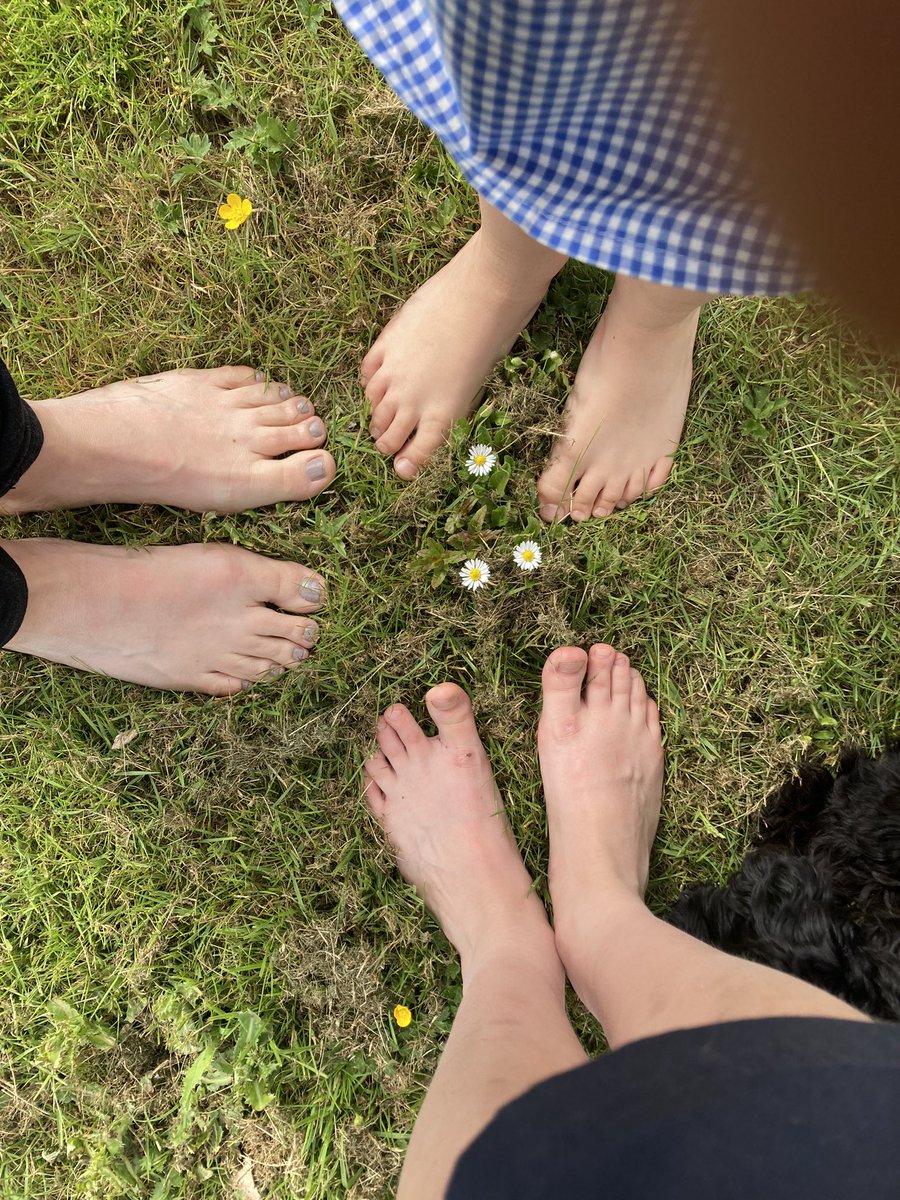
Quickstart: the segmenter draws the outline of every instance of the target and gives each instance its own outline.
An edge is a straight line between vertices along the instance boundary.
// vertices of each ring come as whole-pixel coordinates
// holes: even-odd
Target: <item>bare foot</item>
[[[668,477],[683,427],[692,374],[692,356],[701,302],[708,297],[621,277],[616,282],[603,315],[585,351],[567,404],[565,428],[537,484],[541,517],[548,522],[570,516],[577,521],[607,515],[659,487]]]
[[[402,479],[412,479],[444,440],[453,423],[474,409],[490,369],[504,356],[536,310],[552,277],[564,260],[518,231],[511,237],[525,239],[525,253],[521,259],[494,246],[497,239],[480,229],[447,265],[418,289],[386,326],[361,364],[361,378],[372,409],[370,432],[378,449],[385,455],[396,455],[393,468]]]
[[[549,879],[558,938],[579,921],[580,915],[617,897],[641,899],[647,882],[649,856],[659,817],[663,768],[663,756],[658,709],[626,657],[608,645],[593,645],[589,654],[575,647],[563,647],[550,655],[543,670],[543,708],[539,726],[538,745],[548,817],[550,845]]]
[[[331,455],[320,449],[327,432],[309,402],[285,385],[267,381],[250,367],[225,367],[209,370],[181,370],[120,382],[69,397],[42,401],[34,406],[45,435],[40,454],[12,492],[0,499],[0,512],[21,513],[102,503],[160,503],[198,511],[238,512],[286,500],[306,500],[321,491],[334,478],[335,468]]]
[[[430,690],[425,700],[439,733],[427,738],[407,708],[399,703],[388,708],[375,729],[380,751],[365,764],[367,803],[385,830],[404,878],[415,886],[462,957],[464,970],[476,951],[505,938],[517,938],[541,927],[541,937],[549,933],[546,916],[514,841],[489,762],[477,732],[469,699],[459,686],[447,683]]]
[[[324,597],[324,580],[305,567],[264,557],[230,545],[192,545],[139,550],[46,539],[27,539],[0,543],[25,574],[29,592],[23,625],[5,648],[159,689],[195,691],[223,697],[305,660],[318,638],[317,624],[303,615],[319,608]]]

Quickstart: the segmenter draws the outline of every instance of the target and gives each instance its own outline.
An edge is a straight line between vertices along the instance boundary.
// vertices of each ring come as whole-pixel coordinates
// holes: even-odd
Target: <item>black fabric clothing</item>
[[[4,363],[0,360],[0,497],[13,488],[35,459],[43,443],[43,434],[35,411],[22,400]],[[25,613],[28,593],[25,579],[17,563],[0,547],[0,646],[5,645],[17,632]]]
[[[813,1018],[780,1018],[737,1022],[670,1033],[633,1043],[540,1084],[505,1107],[460,1157],[446,1200],[751,1200],[896,1200],[900,1197],[900,1026]]]

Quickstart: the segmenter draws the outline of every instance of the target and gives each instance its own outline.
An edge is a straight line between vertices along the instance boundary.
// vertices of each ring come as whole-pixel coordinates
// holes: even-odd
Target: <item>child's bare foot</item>
[[[305,500],[323,490],[335,475],[332,456],[319,448],[325,440],[325,426],[308,402],[285,385],[267,381],[250,367],[224,367],[211,370],[181,370],[120,382],[69,397],[42,401],[35,408],[45,435],[41,453],[13,490],[0,500],[0,512],[20,513],[100,503],[160,503],[198,511],[238,512],[286,500]]]
[[[543,672],[543,707],[539,727],[538,744],[548,817],[550,844],[549,880],[558,938],[576,945],[589,939],[571,934],[598,909],[621,900],[641,900],[646,885],[650,850],[658,822],[662,784],[663,756],[658,709],[626,657],[608,645],[594,645],[588,654],[575,647],[563,647],[549,656]]]
[[[567,406],[565,428],[538,482],[540,515],[546,522],[571,516],[574,520],[605,516],[659,487],[668,477],[682,431],[692,375],[692,356],[701,302],[709,297],[619,276],[600,321],[584,353]]]
[[[21,628],[5,648],[160,689],[196,691],[221,696],[233,694],[252,682],[297,665],[307,657],[318,637],[317,624],[303,615],[322,606],[325,581],[304,566],[270,559],[230,545],[192,545],[138,550],[45,539],[28,539],[1,543],[22,569],[28,585],[28,604]]]
[[[427,737],[403,704],[389,707],[375,728],[380,751],[365,764],[367,802],[393,846],[401,874],[417,889],[462,957],[464,969],[478,952],[503,940],[549,933],[545,913],[513,839],[487,756],[478,735],[469,699],[459,686],[447,683],[430,690],[425,700],[438,731],[437,737]]]
[[[412,479],[444,440],[453,423],[470,412],[478,400],[486,376],[508,350],[536,310],[552,277],[566,259],[533,241],[496,212],[448,264],[416,291],[384,329],[361,364],[361,379],[373,411],[369,429],[377,447],[384,455],[395,455],[394,469],[402,479]],[[501,221],[499,237],[493,232]]]

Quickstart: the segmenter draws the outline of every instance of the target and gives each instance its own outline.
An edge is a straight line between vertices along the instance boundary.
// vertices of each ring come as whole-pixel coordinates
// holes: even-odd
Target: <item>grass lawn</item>
[[[158,693],[8,654],[0,655],[0,1197],[238,1198],[263,1196],[370,1200],[390,1194],[417,1109],[459,999],[459,975],[450,948],[396,875],[360,799],[360,766],[378,709],[401,698],[419,712],[425,688],[448,677],[469,688],[529,866],[543,885],[546,835],[534,747],[540,663],[562,641],[610,640],[631,655],[662,704],[668,748],[667,794],[650,901],[661,910],[687,880],[723,878],[742,854],[752,813],[794,760],[853,739],[878,748],[898,725],[898,527],[896,393],[889,369],[838,336],[825,309],[802,301],[723,300],[703,318],[693,400],[674,478],[660,494],[605,522],[543,532],[544,569],[520,577],[508,554],[534,514],[533,481],[610,279],[581,265],[567,267],[523,341],[491,380],[486,440],[505,441],[513,472],[506,497],[491,499],[505,528],[481,528],[468,477],[459,471],[465,432],[414,485],[402,486],[369,442],[356,365],[388,314],[460,246],[475,222],[475,201],[434,139],[395,101],[327,7],[307,0],[260,6],[232,0],[8,0],[0,12],[0,39],[10,52],[0,85],[0,351],[30,401],[180,365],[255,364],[307,393],[327,419],[340,475],[319,501],[225,518],[150,507],[104,508],[0,521],[0,533],[150,545],[215,539],[306,562],[327,576],[331,593],[319,651],[299,669],[227,702]],[[497,566],[494,586],[472,597],[441,576],[442,554],[485,549]],[[240,230],[227,234],[214,214],[228,191],[250,197],[257,211]],[[590,1048],[602,1045],[597,1028],[573,1000],[572,1016]],[[415,1014],[403,1031],[390,1018],[399,1001]]]

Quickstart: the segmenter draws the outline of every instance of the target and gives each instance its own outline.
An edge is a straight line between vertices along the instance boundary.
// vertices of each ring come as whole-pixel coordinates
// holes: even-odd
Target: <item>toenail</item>
[[[303,629],[302,637],[304,641],[311,645],[316,643],[319,633],[317,627],[310,625]]]
[[[416,469],[412,461],[407,458],[400,458],[395,461],[395,468],[398,474],[402,472],[412,471],[414,474]]]
[[[292,658],[296,661],[303,661],[308,657],[309,653],[304,647],[293,647],[292,654]]]
[[[279,390],[279,395],[281,400],[286,400],[290,398],[292,394],[292,392],[290,388],[286,386],[281,386]]]
[[[270,681],[275,679],[284,674],[284,667],[276,666],[264,674],[263,679],[266,681]]]
[[[316,458],[307,464],[306,471],[308,478],[312,481],[321,480],[325,475],[325,464],[323,458]]]
[[[560,672],[573,674],[583,672],[585,664],[581,661],[564,660],[563,662],[559,663],[557,668]]]
[[[309,578],[303,581],[299,589],[301,597],[311,603],[319,603],[323,595],[323,590],[321,585],[317,580]]]
[[[305,415],[311,412],[311,406],[309,401],[305,398],[301,397],[297,403],[297,409],[299,413]]]
[[[251,681],[247,680],[242,680],[240,686],[241,690],[248,690],[252,686]]]
[[[255,373],[255,378],[256,382],[261,382],[266,378],[263,372],[258,369]]]
[[[317,419],[309,423],[308,428],[310,436],[316,438],[323,437],[325,430],[323,423]]]
[[[543,520],[548,521],[552,521],[557,514],[558,510],[557,506],[550,505],[546,505],[540,508],[540,515]]]

